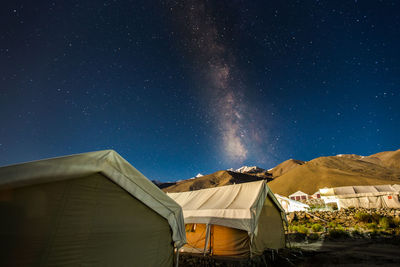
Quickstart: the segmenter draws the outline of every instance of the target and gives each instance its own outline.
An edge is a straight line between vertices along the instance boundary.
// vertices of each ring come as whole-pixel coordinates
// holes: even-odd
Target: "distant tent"
[[[278,194],[275,194],[276,199],[277,199],[281,206],[285,211],[286,212],[302,211],[306,211],[311,208],[310,207],[310,206],[304,203],[290,199],[286,197],[282,196]]]
[[[286,223],[285,215],[284,211],[267,185],[265,181],[252,182],[180,193],[168,193],[169,196],[182,206],[185,220],[187,239],[188,243],[180,250],[184,252],[204,253],[221,256],[240,257],[247,257],[261,254],[266,249],[277,249],[285,247],[284,223]]]
[[[181,207],[113,150],[106,150],[3,167],[0,168],[0,234],[0,266],[51,266],[55,265],[84,266],[173,266],[174,247],[180,248],[185,242],[185,232]]]
[[[400,208],[400,203],[399,199],[400,187],[399,185],[377,185],[373,186],[347,186],[331,188],[324,188],[319,190],[321,197],[326,203],[330,203],[335,202],[339,209],[344,208],[356,207],[369,208]]]

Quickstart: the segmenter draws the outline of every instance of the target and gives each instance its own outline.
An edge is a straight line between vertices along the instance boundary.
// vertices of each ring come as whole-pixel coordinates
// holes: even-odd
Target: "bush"
[[[290,225],[289,227],[289,231],[297,233],[307,234],[309,231],[309,229],[303,225]]]
[[[380,227],[385,230],[387,230],[390,226],[390,219],[386,217],[381,217],[379,220],[379,227]]]
[[[315,232],[320,232],[323,228],[320,224],[316,223],[317,224],[313,224],[311,227],[314,233]]]
[[[382,216],[376,213],[372,213],[371,216],[371,222],[375,222],[377,224],[379,223],[381,218],[385,216]]]
[[[342,228],[339,228],[335,229],[330,229],[329,232],[329,236],[332,238],[337,239],[341,238],[345,238],[349,236],[349,233],[347,232]]]
[[[351,234],[353,237],[357,237],[362,236],[361,232],[357,229],[354,229],[351,233]]]
[[[366,225],[368,229],[375,230],[377,229],[377,224],[373,222],[374,223],[369,223]]]
[[[328,225],[329,228],[333,228],[333,229],[337,227],[337,224],[333,222],[329,222]]]
[[[394,219],[393,217],[391,224],[393,228],[400,227],[400,217],[395,217]]]
[[[316,233],[311,233],[308,237],[309,239],[314,241],[319,239],[319,235]]]
[[[369,214],[362,212],[357,212],[354,217],[356,217],[354,218],[360,222],[368,223],[370,221],[371,217]]]
[[[306,234],[309,232],[309,229],[303,225],[299,225],[297,228],[297,232],[299,233]]]

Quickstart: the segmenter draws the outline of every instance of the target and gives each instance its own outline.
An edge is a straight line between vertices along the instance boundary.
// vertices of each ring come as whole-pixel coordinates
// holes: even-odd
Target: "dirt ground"
[[[335,241],[319,241],[311,243],[292,243],[292,247],[300,249],[301,257],[294,265],[299,266],[374,266],[378,265],[385,266],[400,266],[400,243],[398,240],[388,239],[371,239],[367,240],[363,239],[358,240],[350,239],[349,240]]]
[[[180,258],[180,262],[179,266],[207,266],[230,267],[242,267],[249,266],[253,267],[270,266],[277,266],[281,267],[286,266],[375,266],[400,266],[400,240],[396,238],[354,239],[349,238],[344,240],[327,240],[312,242],[291,242],[292,248],[281,250],[278,255],[273,255],[269,252],[264,253],[261,257],[256,257],[251,260],[225,259],[211,256],[205,257],[198,255],[192,256],[183,254]]]

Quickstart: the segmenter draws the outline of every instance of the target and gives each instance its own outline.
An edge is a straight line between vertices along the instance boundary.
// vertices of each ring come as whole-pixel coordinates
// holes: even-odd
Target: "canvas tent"
[[[282,196],[278,194],[275,194],[276,199],[277,199],[281,206],[285,211],[287,213],[297,211],[306,211],[311,208],[310,207],[310,206],[304,203],[290,199],[286,197]]]
[[[376,185],[374,186],[347,186],[331,188],[324,188],[319,190],[321,197],[325,203],[337,203],[338,209],[345,208],[356,207],[369,208],[400,208],[400,204],[399,197],[400,189],[399,185]]]
[[[266,249],[276,249],[283,248],[285,244],[284,224],[286,219],[284,211],[267,185],[265,181],[257,181],[258,182],[245,183],[187,192],[177,193],[168,193],[169,196],[182,206],[186,226],[187,244],[182,249],[183,252],[206,253],[219,256],[242,257],[247,257],[260,254]]]
[[[49,266],[57,265],[80,266],[173,266],[174,247],[180,248],[186,241],[181,207],[114,151],[107,150],[44,160],[9,166],[0,168],[0,240],[0,266]]]

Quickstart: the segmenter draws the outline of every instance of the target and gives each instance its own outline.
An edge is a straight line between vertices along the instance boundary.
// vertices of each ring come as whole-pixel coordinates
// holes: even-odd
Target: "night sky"
[[[396,1],[283,1],[226,0],[204,1],[197,0],[177,1],[31,1],[5,0],[0,12],[0,165],[97,150],[114,149],[149,178],[163,181],[188,178],[200,173],[207,174],[218,170],[249,165],[270,168],[287,159],[310,160],[315,157],[349,153],[364,155],[400,148],[400,3]]]

